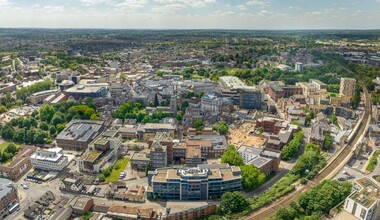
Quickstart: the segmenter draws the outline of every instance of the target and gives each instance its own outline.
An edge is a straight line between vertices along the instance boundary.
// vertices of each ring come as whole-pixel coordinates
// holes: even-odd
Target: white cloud
[[[151,11],[155,13],[164,14],[174,14],[181,10],[182,9],[186,7],[185,5],[181,4],[166,4],[168,5],[157,6],[153,7]]]
[[[80,0],[80,2],[88,6],[89,6],[105,3],[109,3],[112,1],[108,0]]]
[[[9,4],[11,3],[7,0],[0,0],[0,6],[10,5]]]
[[[116,4],[115,3],[116,8],[118,11],[127,10],[132,10],[142,8],[147,4],[147,0],[124,0],[123,2]]]
[[[64,11],[64,7],[62,6],[56,6],[46,5],[48,6],[44,6],[43,9],[45,11],[48,13],[58,12],[62,12]]]
[[[176,4],[180,5],[179,4],[196,8],[199,7],[205,7],[210,4],[215,3],[216,3],[216,0],[154,0],[154,2],[162,4],[170,4],[168,5]]]
[[[250,0],[246,2],[246,5],[253,6],[260,6],[262,7],[269,6],[270,2],[269,0]]]

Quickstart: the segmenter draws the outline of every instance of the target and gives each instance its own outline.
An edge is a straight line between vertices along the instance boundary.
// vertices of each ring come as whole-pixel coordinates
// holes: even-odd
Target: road
[[[339,152],[337,156],[332,159],[313,181],[315,183],[319,183],[326,178],[336,170],[336,168],[341,166],[342,162],[344,162],[346,158],[350,156],[353,149],[356,144],[359,140],[361,135],[365,133],[367,127],[365,126],[370,118],[371,110],[371,101],[370,96],[367,89],[364,85],[362,81],[358,79],[363,85],[363,90],[365,98],[365,111],[363,117],[357,130],[357,134],[353,136],[343,148],[343,150]],[[255,220],[262,220],[275,216],[276,212],[279,207],[289,207],[290,203],[297,200],[300,194],[307,191],[311,188],[309,185],[305,185],[296,189],[296,190],[284,197],[279,199],[278,201],[262,208],[253,212],[249,213],[249,215],[244,217],[244,219]],[[343,67],[345,71],[355,74],[347,68]]]

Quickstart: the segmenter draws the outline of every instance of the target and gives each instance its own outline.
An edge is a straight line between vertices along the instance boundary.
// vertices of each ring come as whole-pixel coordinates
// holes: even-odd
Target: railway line
[[[358,127],[354,130],[354,134],[350,136],[346,143],[343,147],[338,153],[318,174],[313,180],[313,183],[317,184],[330,176],[336,169],[338,167],[353,153],[354,147],[365,132],[367,128],[366,125],[370,118],[371,112],[371,101],[369,93],[363,82],[357,77],[357,79],[362,85],[364,97],[365,107],[365,111],[363,116],[359,122]],[[311,189],[313,187],[308,184],[299,188],[285,196],[279,199],[279,200],[251,213],[242,219],[255,220],[263,220],[274,216],[276,212],[279,207],[288,207],[294,200],[294,202],[298,199],[299,195]],[[354,75],[354,73],[345,67],[341,67],[346,71]]]

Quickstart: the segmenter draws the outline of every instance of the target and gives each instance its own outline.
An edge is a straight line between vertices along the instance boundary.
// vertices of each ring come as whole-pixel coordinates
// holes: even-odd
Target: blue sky
[[[0,0],[0,27],[33,27],[56,28],[111,28],[142,29],[146,28],[153,29],[188,29],[197,28],[202,29],[206,28],[219,29],[380,29],[380,0]]]

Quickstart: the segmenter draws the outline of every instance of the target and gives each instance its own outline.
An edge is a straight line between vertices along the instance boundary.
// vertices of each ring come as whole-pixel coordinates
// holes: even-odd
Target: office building
[[[150,151],[150,163],[151,169],[155,169],[165,167],[168,165],[168,153],[167,146],[163,145],[158,141],[154,141],[151,146]]]
[[[120,137],[116,131],[106,131],[93,141],[89,144],[87,149],[78,160],[79,170],[84,172],[95,173],[99,173],[107,163],[111,166],[110,160],[115,162],[117,157],[118,157],[119,151],[121,147],[121,141]]]
[[[30,100],[31,104],[35,105],[40,104],[42,104],[44,100],[45,99],[52,95],[54,95],[58,93],[58,90],[46,90],[48,91],[43,91],[35,93],[31,95],[30,96]]]
[[[363,220],[376,220],[380,219],[380,187],[370,179],[365,177],[355,181],[354,190],[352,194],[348,196],[344,204],[344,210],[354,216],[358,219]]]
[[[242,86],[240,87],[234,87],[234,89],[239,91],[239,106],[240,108],[251,109],[258,109],[260,110],[262,106],[262,96],[263,96],[261,92],[257,87],[253,86]]]
[[[268,86],[267,90],[268,94],[273,100],[277,102],[279,99],[284,98],[288,98],[295,95],[301,95],[302,93],[302,88],[298,86],[284,86],[283,83],[275,81],[271,82],[268,82]]]
[[[104,97],[107,93],[107,87],[103,85],[99,85],[93,84],[95,85],[87,84],[78,84],[65,90],[66,94],[68,97],[72,97],[77,100],[88,98],[97,98]]]
[[[220,198],[224,192],[239,191],[242,189],[242,178],[240,168],[235,166],[230,166],[227,164],[213,164],[209,165],[203,164],[195,168],[177,168],[157,169],[148,173],[148,181],[150,186],[147,191],[147,198],[159,198],[173,200],[207,200],[213,198]]]
[[[149,139],[154,137],[158,132],[163,132],[168,133],[170,137],[174,138],[176,131],[176,125],[168,123],[147,123],[139,126],[137,130],[138,136],[140,138],[144,140],[149,140]]]
[[[341,78],[340,85],[340,93],[339,91],[340,96],[353,96],[354,94],[356,82],[356,79],[352,78]]]
[[[267,148],[263,150],[262,149],[246,146],[243,146],[239,147],[238,152],[240,154],[243,159],[245,164],[252,164],[259,168],[261,172],[262,172],[266,175],[268,175],[279,170],[279,165],[281,161],[281,152],[273,149],[269,149]]]
[[[223,77],[219,77],[219,81],[222,86],[226,87],[231,89],[232,88],[236,86],[246,86],[246,84],[237,77],[233,76],[221,76]]]
[[[32,166],[36,169],[44,170],[49,171],[60,171],[64,169],[68,164],[68,157],[64,155],[63,150],[64,149],[60,148],[56,147],[57,148],[44,149],[38,148],[36,152],[32,155],[31,155],[30,159]]]
[[[78,151],[86,149],[91,142],[99,135],[104,131],[105,127],[105,121],[81,120],[73,120],[67,124],[64,129],[57,135],[56,140],[57,146],[67,150],[78,150]]]

